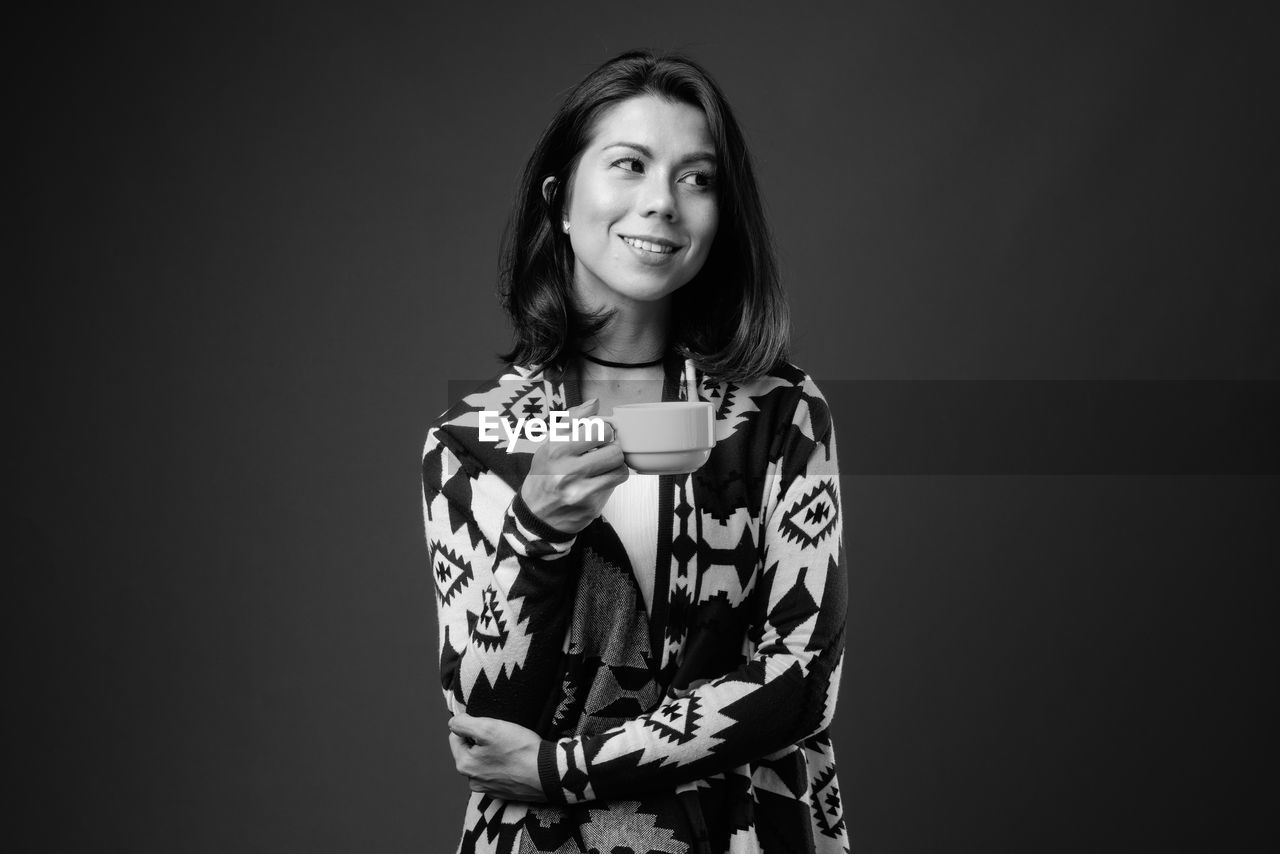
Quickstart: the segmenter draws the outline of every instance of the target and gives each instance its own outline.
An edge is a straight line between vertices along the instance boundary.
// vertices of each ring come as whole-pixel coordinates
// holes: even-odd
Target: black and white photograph
[[[350,3],[98,6],[23,9],[14,19],[14,235],[7,265],[14,341],[18,660],[14,850],[44,853],[883,854],[1267,850],[1276,844],[1276,573],[1280,563],[1280,165],[1278,16],[1263,4],[1111,3]]]

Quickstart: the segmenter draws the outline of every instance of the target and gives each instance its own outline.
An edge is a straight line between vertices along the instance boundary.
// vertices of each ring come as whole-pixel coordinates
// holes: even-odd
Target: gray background
[[[463,12],[414,4],[306,4],[291,12],[237,4],[198,11],[68,9],[15,21],[17,174],[11,311],[20,450],[13,457],[20,636],[15,704],[33,720],[18,734],[35,851],[452,851],[466,791],[452,771],[436,674],[433,590],[422,539],[417,464],[426,425],[447,403],[447,381],[489,375],[508,334],[494,298],[496,246],[519,170],[563,91],[602,60],[633,45],[684,50],[707,65],[725,88],[752,146],[793,306],[797,362],[835,392],[850,380],[1278,380],[1274,32],[1260,10],[1240,6],[935,3],[836,4],[783,11],[773,4],[510,4]],[[849,650],[835,732],[848,823],[858,851],[1127,851],[1275,836],[1274,665],[1275,470],[1269,476],[1102,473],[848,473],[843,482],[851,587]],[[842,406],[841,436],[895,415]],[[945,418],[923,427],[945,438]]]

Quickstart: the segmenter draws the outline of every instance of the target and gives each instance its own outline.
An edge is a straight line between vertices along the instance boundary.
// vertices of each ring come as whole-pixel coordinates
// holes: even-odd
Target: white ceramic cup
[[[714,413],[712,404],[704,401],[670,401],[652,403],[619,405],[604,420],[612,426],[628,467],[640,474],[680,474],[694,472],[706,462],[714,445]]]

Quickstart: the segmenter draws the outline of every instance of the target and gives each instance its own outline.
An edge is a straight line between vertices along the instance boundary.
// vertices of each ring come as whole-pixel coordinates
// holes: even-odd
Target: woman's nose
[[[665,176],[658,174],[655,173],[646,184],[646,194],[644,198],[644,214],[659,216],[669,219],[674,219],[677,214],[676,196],[669,182]]]

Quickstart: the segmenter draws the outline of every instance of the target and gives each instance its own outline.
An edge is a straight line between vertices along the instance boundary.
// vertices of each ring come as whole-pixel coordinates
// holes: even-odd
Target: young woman
[[[846,599],[835,438],[826,402],[809,376],[787,362],[787,314],[746,144],[722,92],[703,69],[686,58],[631,52],[604,63],[567,96],[526,165],[504,247],[504,302],[517,332],[507,371],[445,412],[429,432],[422,463],[426,535],[437,587],[442,679],[456,765],[471,787],[460,852],[844,851],[848,849],[830,736],[842,657]],[[695,398],[714,404],[716,445],[707,463],[691,475],[630,474],[613,439],[536,443],[480,430],[482,416],[518,419],[607,414],[617,404]]]

